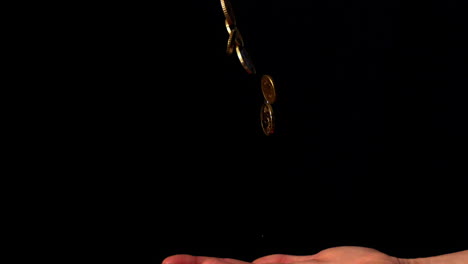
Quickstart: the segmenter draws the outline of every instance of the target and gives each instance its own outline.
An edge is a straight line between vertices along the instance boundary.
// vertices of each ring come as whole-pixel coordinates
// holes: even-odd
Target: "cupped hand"
[[[335,247],[323,250],[314,255],[290,255],[278,254],[270,255],[257,259],[252,262],[254,264],[401,264],[399,259],[386,254],[374,249],[363,247],[343,246],[341,247]],[[249,262],[228,258],[224,258],[184,255],[174,255],[167,258],[163,262],[163,264],[250,264]]]
[[[316,254],[304,256],[284,255],[279,254],[266,256],[253,261],[254,264],[401,264],[398,258],[390,256],[377,250],[363,247],[343,246],[341,247],[335,247],[323,250]]]

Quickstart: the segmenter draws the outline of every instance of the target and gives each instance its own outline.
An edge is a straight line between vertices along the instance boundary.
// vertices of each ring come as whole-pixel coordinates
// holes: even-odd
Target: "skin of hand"
[[[254,260],[253,264],[468,264],[468,250],[442,255],[423,258],[409,259],[404,259],[393,257],[374,249],[362,247],[346,246],[336,247],[323,250],[313,255],[300,256],[279,254],[270,255]],[[181,254],[167,257],[161,264],[251,264],[250,262],[228,258],[223,258],[185,255]]]
[[[342,246],[344,247],[336,247],[323,250],[318,253],[313,255],[301,256],[277,254],[265,256],[255,260],[251,263],[256,264],[407,264],[405,263],[401,263],[399,259],[388,255],[374,249],[362,247]],[[205,257],[185,255],[174,255],[167,258],[163,261],[163,264],[251,264],[248,262],[226,258]]]

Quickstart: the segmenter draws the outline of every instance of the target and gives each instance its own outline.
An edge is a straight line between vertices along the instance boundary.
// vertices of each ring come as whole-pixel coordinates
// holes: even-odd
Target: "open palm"
[[[304,255],[299,256],[278,254],[270,255],[257,259],[252,262],[254,264],[400,264],[399,259],[388,255],[374,249],[362,247],[344,246],[342,247],[336,247],[323,250],[316,254],[312,255]],[[249,264],[251,263],[236,259],[183,255],[175,255],[167,258],[163,261],[163,264]]]
[[[253,262],[255,264],[271,264],[275,263],[278,264],[399,264],[399,260],[395,258],[374,249],[362,247],[342,246],[344,247],[336,247],[323,250],[316,254],[305,256],[281,255],[272,255],[263,257],[258,259]]]

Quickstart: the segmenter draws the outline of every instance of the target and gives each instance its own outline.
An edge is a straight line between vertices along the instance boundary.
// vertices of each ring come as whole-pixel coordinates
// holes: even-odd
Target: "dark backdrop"
[[[110,25],[112,44],[101,49],[109,55],[111,85],[102,96],[106,99],[98,126],[111,127],[102,137],[110,146],[111,157],[105,167],[111,171],[111,201],[121,220],[111,236],[122,245],[116,256],[130,252],[135,258],[143,256],[148,263],[159,263],[164,257],[178,253],[238,258],[249,261],[269,253],[311,254],[331,246],[351,245],[372,247],[397,257],[420,257],[467,249],[466,185],[466,149],[462,148],[462,140],[466,138],[467,39],[466,2],[453,0],[416,2],[391,0],[379,1],[322,1],[232,0],[240,31],[257,70],[257,75],[249,75],[243,71],[236,57],[225,55],[227,36],[220,1],[205,1],[189,1],[129,7],[122,5],[114,15],[119,21]],[[268,138],[262,134],[259,121],[259,109],[263,101],[258,80],[263,73],[272,75],[277,84],[278,101],[274,105],[278,130]]]

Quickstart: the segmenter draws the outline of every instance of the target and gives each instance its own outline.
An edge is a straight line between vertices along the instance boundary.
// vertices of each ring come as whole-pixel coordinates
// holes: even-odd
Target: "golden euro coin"
[[[230,55],[232,54],[236,46],[243,48],[244,46],[244,42],[242,36],[237,28],[234,28],[230,31],[227,46],[227,54]]]
[[[235,38],[235,42],[236,46],[237,46],[241,48],[245,47],[244,46],[244,41],[242,36],[238,28],[235,28],[234,31],[236,31]]]
[[[263,131],[266,136],[270,135],[274,133],[274,122],[273,109],[271,105],[267,103],[264,103],[261,108],[260,116],[261,120],[261,126]]]
[[[237,33],[238,33],[237,29],[233,29],[233,30],[229,32],[229,36],[227,44],[227,49],[226,51],[227,55],[231,55],[233,53],[236,46],[235,43],[237,42],[235,41]]]
[[[230,25],[227,19],[225,19],[225,24],[228,34],[230,34],[232,30],[236,28],[236,26],[234,25]]]
[[[274,81],[270,75],[263,75],[261,79],[261,89],[265,99],[267,103],[271,104],[275,102],[276,100],[276,94]]]
[[[255,74],[256,72],[256,70],[251,59],[246,50],[246,49],[239,46],[236,46],[236,52],[238,56],[240,62],[248,74]]]
[[[222,9],[226,19],[227,24],[231,25],[229,26],[234,26],[236,25],[236,21],[231,3],[230,4],[230,0],[220,0],[221,2]]]

